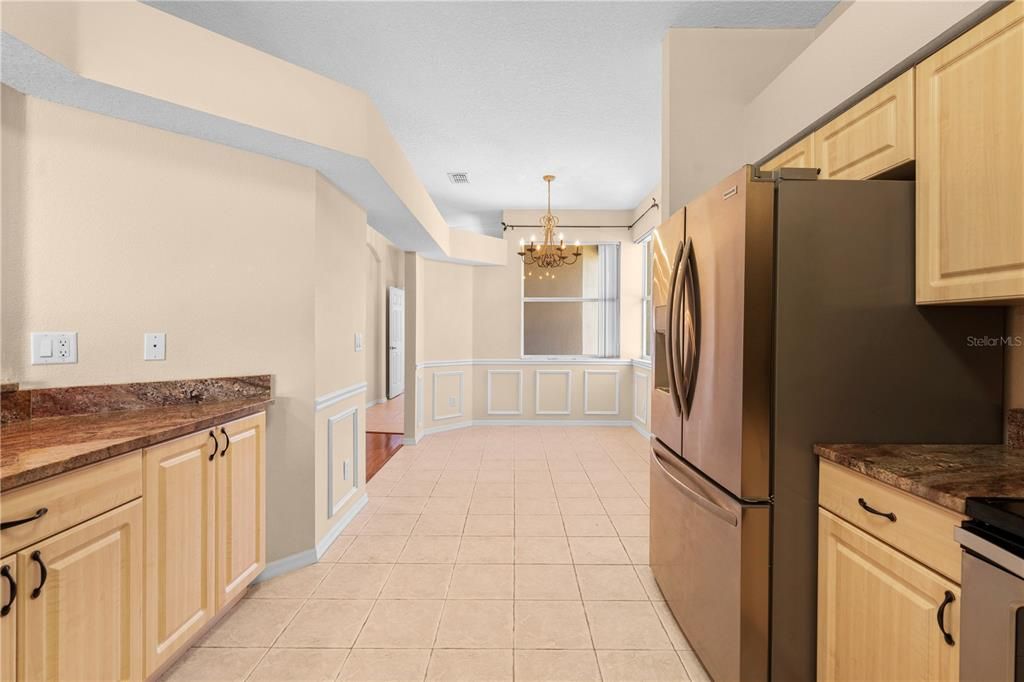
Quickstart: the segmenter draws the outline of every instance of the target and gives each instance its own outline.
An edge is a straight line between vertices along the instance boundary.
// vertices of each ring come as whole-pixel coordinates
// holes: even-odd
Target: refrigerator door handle
[[[689,415],[696,383],[700,344],[700,315],[699,290],[694,252],[691,239],[687,238],[684,249],[683,270],[679,287],[684,294],[685,308],[679,325],[682,338],[681,345],[685,353],[681,353],[678,362],[680,372],[681,398],[684,414]]]
[[[666,358],[669,392],[672,400],[676,415],[680,415],[682,411],[682,403],[680,393],[680,384],[677,378],[677,366],[679,359],[676,354],[676,349],[679,344],[676,331],[677,293],[677,287],[681,288],[679,275],[683,254],[683,243],[678,243],[673,263],[669,291],[669,296],[667,309],[666,340]]]
[[[686,485],[670,472],[663,462],[663,458],[660,447],[655,442],[654,449],[654,460],[662,471],[675,485],[680,491],[698,505],[719,519],[734,527],[738,526],[738,520],[734,514],[716,504],[712,501]]]

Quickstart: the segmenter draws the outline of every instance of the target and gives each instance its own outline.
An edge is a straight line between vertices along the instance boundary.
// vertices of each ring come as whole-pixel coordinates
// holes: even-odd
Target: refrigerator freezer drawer
[[[769,632],[769,537],[771,510],[769,505],[745,505],[721,490],[656,440],[652,440],[651,469],[651,566],[658,583],[677,621],[713,678],[725,680],[764,680],[768,678]]]

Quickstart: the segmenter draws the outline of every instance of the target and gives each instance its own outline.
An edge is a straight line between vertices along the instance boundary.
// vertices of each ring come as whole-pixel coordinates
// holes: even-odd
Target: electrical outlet
[[[456,407],[457,402],[457,398],[454,396],[449,396],[448,401],[449,407],[453,407],[452,408]]]
[[[77,332],[45,332],[43,333],[30,333],[31,364],[35,365],[48,364],[76,364],[78,359],[77,346]]]
[[[161,361],[166,359],[166,333],[161,332],[157,333],[144,333],[144,360],[149,361]]]

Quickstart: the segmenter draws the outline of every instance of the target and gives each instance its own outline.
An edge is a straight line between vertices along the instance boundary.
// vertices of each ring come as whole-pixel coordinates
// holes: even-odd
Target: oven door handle
[[[668,477],[683,494],[696,504],[716,517],[734,527],[738,526],[738,520],[736,516],[685,484],[670,472],[663,462],[664,457],[660,452],[660,447],[655,443],[654,448],[654,460],[663,473]]]

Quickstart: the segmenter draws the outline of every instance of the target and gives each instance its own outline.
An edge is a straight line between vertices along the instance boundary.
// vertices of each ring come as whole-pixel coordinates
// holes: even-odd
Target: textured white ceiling
[[[660,44],[665,29],[678,26],[771,28],[815,26],[837,3],[826,1],[565,2],[225,2],[161,0],[149,4],[221,34],[369,93],[450,226],[498,234],[501,209],[538,207],[544,200],[543,173],[557,174],[552,198],[556,208],[632,209],[658,181],[660,172]],[[468,171],[470,185],[450,185],[447,171]]]

